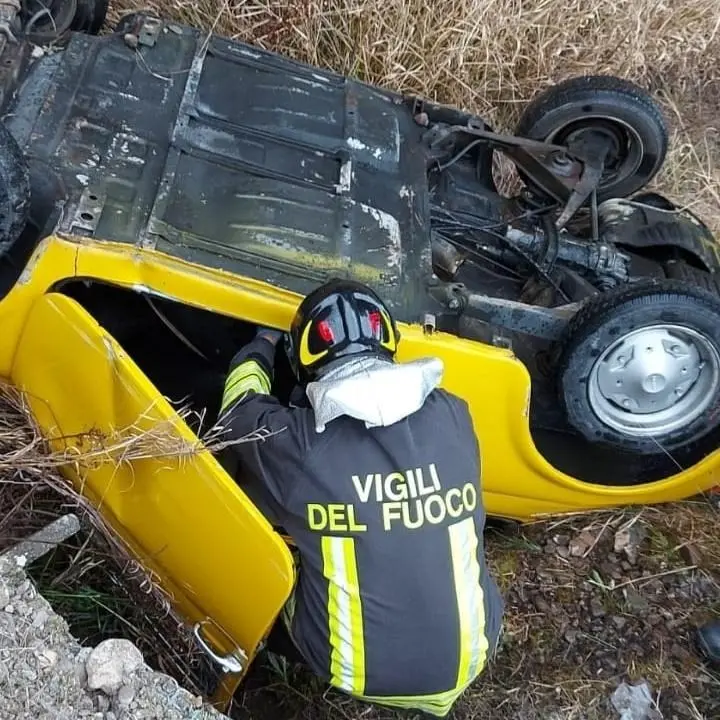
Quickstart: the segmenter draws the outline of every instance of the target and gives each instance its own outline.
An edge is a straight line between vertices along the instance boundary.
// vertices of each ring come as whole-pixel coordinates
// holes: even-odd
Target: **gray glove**
[[[274,346],[283,338],[284,332],[275,329],[264,327],[258,327],[256,334],[256,337],[261,337],[267,340]]]

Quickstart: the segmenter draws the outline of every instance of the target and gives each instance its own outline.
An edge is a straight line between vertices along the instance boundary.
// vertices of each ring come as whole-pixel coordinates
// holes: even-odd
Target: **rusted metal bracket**
[[[535,185],[557,201],[566,204],[556,224],[558,229],[562,228],[599,186],[602,176],[608,147],[601,137],[593,137],[588,141],[578,142],[567,146],[544,142],[517,136],[499,134],[474,125],[470,122],[466,125],[447,126],[440,131],[428,131],[430,150],[440,145],[452,134],[464,134],[480,140],[485,140],[489,145],[506,154]]]
[[[552,308],[529,305],[517,301],[470,292],[462,283],[448,283],[430,288],[431,294],[440,302],[463,319],[467,318],[480,320],[489,325],[501,328],[507,331],[520,333],[555,341],[561,338],[569,321],[580,307],[581,303],[574,303]]]

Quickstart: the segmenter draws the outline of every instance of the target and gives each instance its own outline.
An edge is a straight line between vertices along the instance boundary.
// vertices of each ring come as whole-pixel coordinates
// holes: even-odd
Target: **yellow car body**
[[[300,298],[260,282],[183,262],[159,253],[86,238],[50,236],[39,245],[12,291],[0,303],[0,374],[27,395],[34,416],[56,448],[67,450],[92,431],[111,433],[131,426],[141,430],[170,419],[180,437],[195,440],[194,433],[115,340],[75,301],[53,290],[65,280],[80,277],[136,289],[260,325],[286,329]],[[288,547],[209,452],[201,452],[187,459],[150,458],[119,465],[105,461],[79,471],[69,463],[65,471],[127,542],[145,566],[155,572],[187,623],[202,623],[203,636],[218,655],[237,657],[246,669],[291,591],[295,572]],[[488,514],[525,521],[547,514],[677,500],[706,490],[716,483],[720,467],[719,450],[692,467],[657,482],[622,488],[589,484],[559,472],[542,457],[532,442],[528,422],[530,383],[528,371],[509,351],[429,331],[419,325],[403,325],[399,362],[426,356],[442,357],[445,367],[443,386],[467,400],[483,452],[482,491]]]

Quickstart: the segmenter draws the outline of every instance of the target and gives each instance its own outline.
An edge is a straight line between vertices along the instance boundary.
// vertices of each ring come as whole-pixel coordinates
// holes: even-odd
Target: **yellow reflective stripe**
[[[354,539],[348,538],[324,536],[321,541],[323,564],[323,573],[328,581],[328,614],[331,655],[330,662],[331,684],[349,693],[360,694],[364,691],[365,681],[365,664],[364,635]]]
[[[351,644],[353,659],[354,676],[353,693],[364,693],[365,685],[365,666],[364,633],[361,604],[354,539],[350,538],[342,538],[344,547],[344,554],[346,577],[350,594]]]
[[[380,312],[385,324],[386,328],[388,332],[388,341],[381,341],[381,345],[387,349],[391,352],[395,352],[397,349],[397,345],[395,336],[393,330],[392,323],[389,317],[385,311],[381,309]]]
[[[469,517],[448,527],[460,630],[460,645],[457,687],[465,687],[479,674],[486,660],[488,644],[485,632],[484,594],[480,582],[480,569],[477,557],[478,540],[473,517]]]
[[[299,347],[299,359],[302,366],[306,367],[328,354],[328,350],[323,350],[318,353],[311,353],[309,346],[309,334],[313,324],[312,322],[308,322],[301,336]]]
[[[342,645],[340,626],[340,596],[339,589],[334,580],[338,572],[335,567],[333,550],[331,542],[335,538],[322,537],[323,572],[328,581],[328,612],[331,655],[331,666],[330,670],[333,683],[342,686],[342,680],[338,680],[342,675],[341,649]]]
[[[429,695],[397,697],[389,696],[358,696],[362,700],[373,703],[401,709],[421,711],[441,718],[448,714],[459,697],[466,688],[458,688],[446,692]]]
[[[226,381],[224,391],[221,408],[221,412],[244,394],[251,391],[261,394],[270,394],[270,379],[264,369],[254,359],[239,364],[229,375]]]

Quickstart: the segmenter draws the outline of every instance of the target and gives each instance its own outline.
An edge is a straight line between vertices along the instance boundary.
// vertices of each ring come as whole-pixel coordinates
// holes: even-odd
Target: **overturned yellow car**
[[[88,435],[169,423],[191,444],[215,422],[230,358],[260,325],[286,329],[302,296],[332,275],[352,277],[373,286],[392,307],[401,329],[400,361],[433,355],[444,362],[443,386],[468,401],[484,459],[482,489],[488,514],[525,521],[544,514],[676,500],[707,490],[718,482],[720,422],[720,257],[714,240],[702,221],[658,194],[641,192],[662,166],[668,143],[664,120],[651,98],[630,83],[609,77],[576,78],[551,88],[528,105],[513,136],[499,134],[474,115],[370,86],[245,45],[142,15],[131,15],[108,37],[72,34],[63,49],[45,53],[25,38],[5,43],[0,148],[0,374],[25,393],[45,434],[60,448],[81,444]],[[242,676],[292,589],[295,573],[290,550],[209,451],[178,459],[160,456],[67,471],[164,585],[209,652],[233,675]],[[499,194],[492,170],[495,151],[511,158],[525,183],[510,199]],[[287,398],[294,379],[280,350],[276,393]]]

